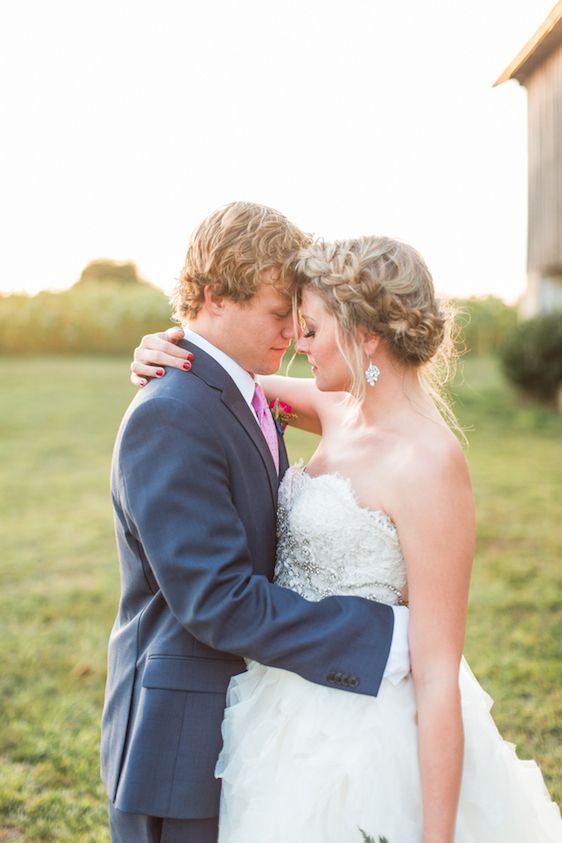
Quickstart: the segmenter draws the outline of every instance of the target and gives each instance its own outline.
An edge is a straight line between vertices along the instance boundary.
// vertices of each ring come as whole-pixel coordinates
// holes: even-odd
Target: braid
[[[355,240],[347,240],[330,243],[319,242],[301,251],[296,269],[303,281],[322,294],[329,308],[348,334],[361,324],[371,333],[382,336],[398,359],[408,363],[419,364],[431,361],[445,339],[447,316],[439,307],[434,295],[431,276],[421,256],[411,246],[383,237],[363,237]]]

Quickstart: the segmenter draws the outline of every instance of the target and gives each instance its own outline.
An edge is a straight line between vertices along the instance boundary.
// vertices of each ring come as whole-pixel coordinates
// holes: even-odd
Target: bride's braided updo
[[[426,363],[434,357],[445,338],[448,318],[436,299],[431,276],[421,255],[411,246],[389,238],[372,236],[330,243],[318,242],[300,251],[297,269],[303,282],[322,296],[328,309],[333,313],[346,334],[351,337],[358,326],[362,326],[371,334],[379,335],[385,339],[390,350],[399,361],[412,364]]]
[[[349,391],[357,398],[364,396],[365,384],[363,375],[366,359],[358,338],[358,328],[383,338],[391,355],[401,364],[419,368],[420,379],[451,426],[458,429],[454,415],[441,395],[442,386],[449,379],[454,351],[452,336],[453,312],[436,298],[431,275],[422,257],[413,247],[388,237],[370,236],[330,243],[318,241],[300,250],[296,268],[297,280],[300,286],[312,290],[321,296],[327,308],[336,318],[338,345],[352,372],[352,381]]]

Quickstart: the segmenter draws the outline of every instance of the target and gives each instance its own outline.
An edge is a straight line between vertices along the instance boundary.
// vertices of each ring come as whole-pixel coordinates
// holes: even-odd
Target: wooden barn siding
[[[528,266],[529,270],[562,272],[562,48],[558,48],[525,82],[528,92],[529,176]]]

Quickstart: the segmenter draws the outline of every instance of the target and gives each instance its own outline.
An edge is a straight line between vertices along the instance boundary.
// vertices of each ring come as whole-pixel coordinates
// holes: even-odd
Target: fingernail
[[[184,370],[188,370],[191,368],[191,364],[189,361],[185,361],[183,364],[183,366]]]
[[[164,370],[160,369],[158,369],[157,371],[156,369],[156,374],[158,377],[162,377],[164,374]]]

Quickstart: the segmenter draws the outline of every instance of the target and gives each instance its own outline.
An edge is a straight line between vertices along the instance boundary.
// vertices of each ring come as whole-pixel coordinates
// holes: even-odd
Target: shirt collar
[[[184,326],[185,335],[185,339],[200,348],[212,357],[230,376],[239,390],[248,406],[253,410],[252,405],[252,401],[255,389],[255,380],[252,374],[243,369],[239,364],[223,351],[210,342],[191,328]]]

